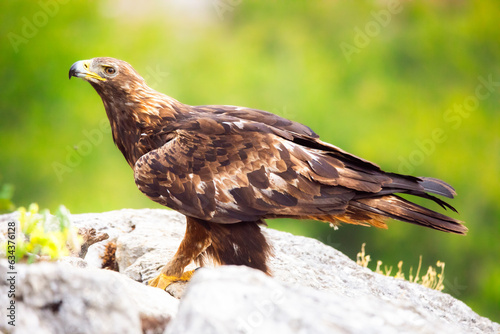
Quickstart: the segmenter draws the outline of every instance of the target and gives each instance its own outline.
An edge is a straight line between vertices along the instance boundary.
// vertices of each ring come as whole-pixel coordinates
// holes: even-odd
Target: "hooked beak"
[[[74,77],[78,77],[88,81],[95,81],[91,79],[95,79],[101,81],[106,81],[106,79],[93,72],[89,70],[91,62],[91,60],[81,60],[83,61],[78,61],[74,63],[71,67],[69,71],[69,79],[74,76]]]

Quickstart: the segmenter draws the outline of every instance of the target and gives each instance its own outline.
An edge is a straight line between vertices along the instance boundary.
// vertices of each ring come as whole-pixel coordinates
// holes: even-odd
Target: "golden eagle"
[[[70,68],[69,77],[75,76],[88,81],[101,97],[110,122],[114,141],[133,170],[135,181],[139,189],[152,200],[187,215],[186,233],[175,255],[149,284],[163,289],[173,281],[188,279],[191,273],[184,273],[184,268],[193,260],[200,262],[208,258],[219,264],[245,265],[270,274],[266,261],[272,251],[258,225],[265,224],[264,219],[284,217],[299,219],[311,219],[337,224],[341,222],[387,228],[385,221],[390,218],[452,233],[465,234],[467,230],[459,221],[401,198],[398,194],[408,194],[429,199],[445,208],[456,209],[432,194],[453,198],[455,191],[450,185],[438,179],[383,172],[377,165],[353,155],[331,144],[324,142],[308,127],[265,111],[242,107],[223,105],[189,106],[147,87],[145,80],[125,61],[103,57],[75,62]]]

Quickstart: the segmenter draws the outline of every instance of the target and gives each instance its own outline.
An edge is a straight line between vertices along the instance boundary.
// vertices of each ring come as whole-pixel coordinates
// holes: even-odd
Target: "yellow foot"
[[[159,288],[163,290],[171,284],[175,282],[186,282],[190,280],[194,272],[194,270],[190,270],[192,271],[187,271],[183,273],[181,277],[172,276],[168,276],[162,273],[153,279],[149,281],[148,282],[149,287],[150,286]]]

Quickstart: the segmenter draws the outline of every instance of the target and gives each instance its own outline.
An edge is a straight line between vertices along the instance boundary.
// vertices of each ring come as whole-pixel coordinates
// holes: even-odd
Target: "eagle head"
[[[183,106],[180,102],[147,86],[146,82],[134,69],[131,65],[124,61],[108,57],[99,57],[86,60],[81,60],[74,63],[69,70],[69,79],[74,76],[89,82],[100,96],[103,102],[111,127],[114,141],[132,167],[136,160],[145,153],[156,147],[158,141],[156,137],[152,139],[147,136],[155,137],[162,128],[161,124],[166,120],[175,120],[178,114],[177,110]],[[157,129],[156,133],[153,129]]]
[[[145,85],[144,79],[135,71],[131,65],[124,61],[108,57],[99,57],[86,60],[81,60],[74,63],[69,70],[69,78],[73,77],[78,77],[89,82],[98,92],[102,92],[103,90],[116,92],[121,91],[129,92],[132,86],[141,85]]]

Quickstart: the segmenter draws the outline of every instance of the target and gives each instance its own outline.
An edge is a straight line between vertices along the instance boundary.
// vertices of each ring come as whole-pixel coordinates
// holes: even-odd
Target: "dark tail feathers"
[[[425,191],[439,195],[449,198],[453,198],[456,194],[455,189],[444,181],[435,178],[425,177],[418,177],[422,181],[417,182],[423,187]]]
[[[364,198],[351,201],[350,205],[362,210],[367,211],[382,216],[423,226],[442,231],[459,234],[465,234],[468,230],[460,221],[418,205],[408,201],[396,195],[387,195],[369,198]],[[430,178],[422,178],[420,183],[426,191],[452,198],[455,193],[454,189],[442,181]],[[445,208],[449,208],[456,211],[451,205],[431,195],[424,193],[408,192],[408,193],[433,200]]]

